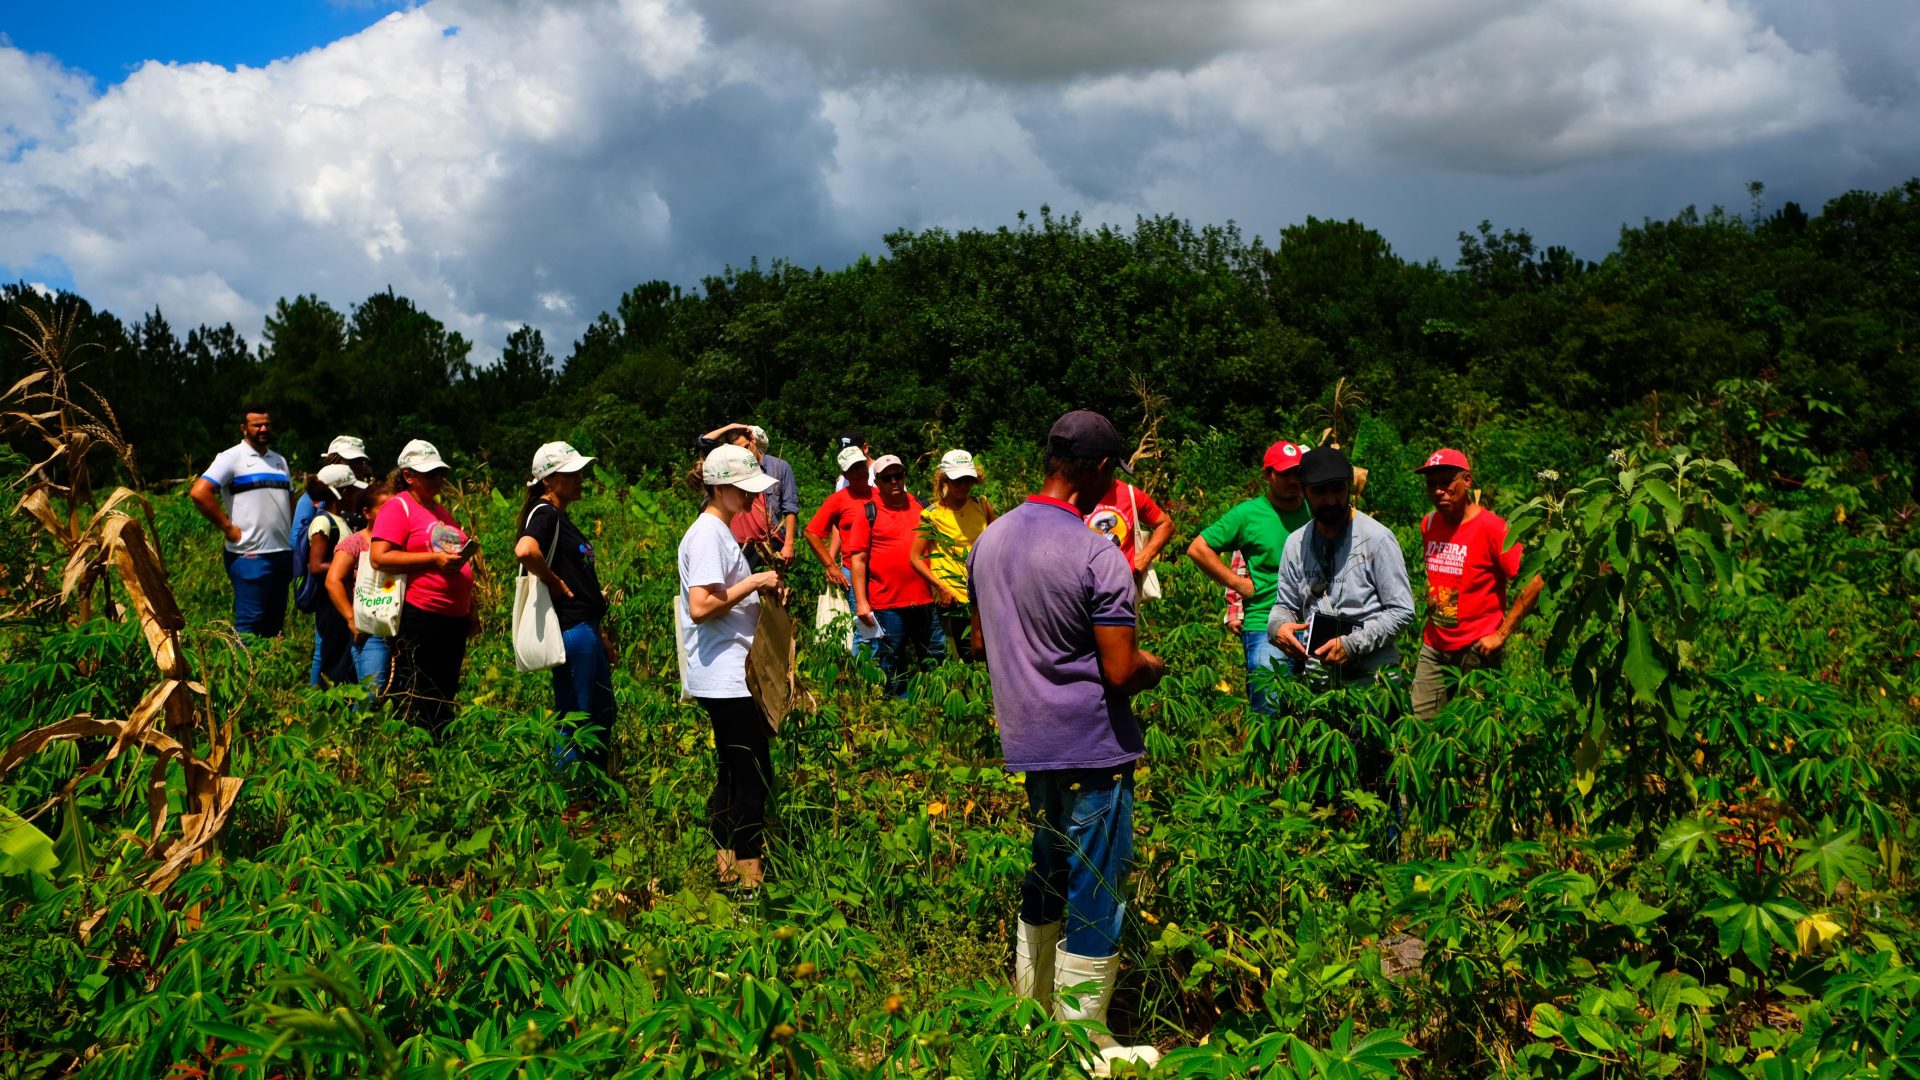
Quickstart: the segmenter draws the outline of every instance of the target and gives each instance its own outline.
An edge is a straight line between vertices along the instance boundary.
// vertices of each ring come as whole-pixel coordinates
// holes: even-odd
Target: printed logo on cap
[[[1443,459],[1443,451],[1436,451],[1429,457],[1427,464],[1432,465],[1439,464]]]

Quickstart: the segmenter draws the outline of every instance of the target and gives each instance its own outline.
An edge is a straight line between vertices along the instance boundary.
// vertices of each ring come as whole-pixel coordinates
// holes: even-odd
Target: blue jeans
[[[1265,695],[1255,684],[1255,673],[1266,670],[1276,664],[1280,664],[1280,674],[1292,673],[1292,660],[1269,640],[1266,629],[1257,631],[1247,630],[1242,631],[1243,647],[1248,683],[1248,697],[1251,711],[1263,715],[1270,715],[1270,708]]]
[[[887,677],[888,690],[896,696],[904,696],[908,679],[921,659],[927,659],[934,663],[942,662],[946,655],[946,638],[934,605],[926,604],[909,607],[873,612],[884,635],[877,644],[876,660]]]
[[[363,685],[369,684],[369,693],[376,696],[386,691],[391,671],[391,652],[387,637],[369,635],[362,644],[350,648],[356,676]]]
[[[1076,955],[1098,958],[1116,954],[1125,908],[1121,891],[1130,868],[1133,848],[1134,763],[1097,770],[1053,770],[1028,772],[1025,784],[1029,802],[1028,817],[1034,829],[1032,845],[1033,865],[1021,885],[1021,920],[1036,926],[1064,920],[1062,947]]]
[[[226,569],[234,590],[234,627],[241,634],[270,638],[278,636],[283,629],[293,571],[293,555],[291,550],[249,555],[223,552]]]
[[[590,750],[576,746],[570,738],[556,748],[556,760],[561,763],[586,759],[603,771],[608,767],[615,713],[610,664],[597,628],[585,621],[563,630],[562,639],[566,661],[551,672],[556,711],[565,714],[584,713],[588,726],[598,728],[600,747]],[[573,729],[570,725],[559,728],[562,735],[571,736]]]

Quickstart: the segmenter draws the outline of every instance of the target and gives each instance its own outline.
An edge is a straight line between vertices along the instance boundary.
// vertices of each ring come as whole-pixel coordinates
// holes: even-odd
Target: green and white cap
[[[419,473],[423,473],[448,468],[435,446],[424,440],[416,439],[408,442],[403,448],[398,457],[397,463],[400,468]]]
[[[973,456],[963,449],[956,449],[945,453],[939,461],[938,471],[950,479],[969,478],[977,479],[979,475]]]
[[[865,464],[867,460],[865,453],[859,446],[847,446],[839,451],[836,461],[840,472],[844,473],[857,464]]]
[[[595,459],[581,454],[567,442],[557,441],[542,445],[533,456],[531,486],[557,473],[570,473],[579,471]]]
[[[327,449],[327,454],[345,459],[364,459],[368,457],[363,439],[354,436],[343,435],[333,438]]]
[[[363,489],[367,487],[367,483],[358,479],[350,466],[343,463],[334,463],[325,466],[317,472],[316,479],[322,484],[327,487],[335,499],[340,498],[344,489],[355,488]]]
[[[763,471],[756,456],[745,448],[729,444],[718,447],[711,451],[704,460],[702,471],[703,483],[710,485],[733,485],[751,494],[761,493],[776,485],[777,481]]]

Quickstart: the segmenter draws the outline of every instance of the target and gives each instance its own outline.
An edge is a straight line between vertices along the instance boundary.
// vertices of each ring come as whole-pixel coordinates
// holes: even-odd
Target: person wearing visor
[[[1332,447],[1318,447],[1303,454],[1298,471],[1312,519],[1312,527],[1299,529],[1287,538],[1276,583],[1275,600],[1268,614],[1269,638],[1278,649],[1341,683],[1370,680],[1378,671],[1398,664],[1397,636],[1412,623],[1415,612],[1409,578],[1399,544],[1391,530],[1351,506],[1353,467],[1342,451]],[[1321,618],[1328,623],[1312,627],[1319,642],[1310,653],[1304,633]]]
[[[242,441],[218,454],[190,489],[190,499],[202,515],[217,527],[225,539],[223,560],[234,591],[234,628],[241,636],[277,637],[283,630],[294,565],[292,534],[293,485],[287,460],[270,448],[274,436],[270,412],[264,406],[250,405],[243,408]]]
[[[1193,539],[1186,552],[1204,573],[1242,601],[1239,627],[1248,682],[1248,700],[1253,712],[1264,714],[1270,710],[1265,695],[1257,683],[1256,674],[1272,669],[1282,655],[1267,634],[1267,621],[1276,597],[1282,557],[1288,540],[1311,520],[1298,473],[1304,449],[1285,440],[1268,447],[1262,460],[1262,491],[1230,509]],[[1244,560],[1244,572],[1229,567],[1221,557],[1230,551]]]
[[[298,595],[302,608],[313,612],[315,619],[315,645],[310,670],[310,685],[317,687],[332,683],[350,683],[356,680],[352,650],[354,631],[351,622],[336,609],[327,595],[326,584],[333,559],[364,513],[368,486],[347,464],[335,463],[324,466],[315,476],[310,488],[318,487],[318,497],[304,542],[303,584]]]
[[[757,630],[761,591],[779,588],[779,575],[772,570],[753,573],[729,525],[755,498],[777,485],[748,449],[724,444],[707,453],[699,473],[705,501],[701,512],[680,540],[677,555],[682,611],[678,628],[685,652],[685,691],[698,702],[712,723],[716,762],[715,786],[708,801],[709,833],[716,847],[716,870],[721,882],[751,889],[761,884],[765,809],[772,778],[768,725],[748,690],[746,675],[747,657]]]
[[[566,740],[556,755],[562,763],[584,759],[604,773],[609,769],[615,717],[611,670],[619,655],[603,624],[609,608],[597,575],[595,550],[588,536],[575,524],[567,510],[583,496],[583,470],[595,459],[581,454],[566,442],[549,442],[535,451],[526,497],[521,508],[514,556],[527,573],[547,585],[561,629],[565,661],[550,671],[557,714],[583,714],[595,735],[591,747],[578,747],[569,727],[559,729]]]
[[[824,567],[829,586],[845,591],[849,613],[855,609],[856,601],[847,554],[847,542],[857,524],[863,524],[875,494],[869,480],[868,460],[862,445],[847,445],[839,449],[836,460],[844,484],[825,500],[812,517],[805,530],[806,541]],[[852,642],[852,652],[856,656],[868,643],[857,633]]]
[[[967,450],[955,449],[942,456],[934,474],[935,501],[924,510],[911,553],[913,568],[925,579],[934,592],[944,635],[953,649],[967,660],[979,659],[977,615],[970,611],[965,562],[974,542],[996,516],[987,500],[972,495],[980,478],[977,463]]]
[[[1419,719],[1432,719],[1450,700],[1456,674],[1500,665],[1507,640],[1536,604],[1544,582],[1536,574],[1510,608],[1506,603],[1507,588],[1520,569],[1522,546],[1507,544],[1507,522],[1475,501],[1470,462],[1463,452],[1445,447],[1433,453],[1416,471],[1423,476],[1434,510],[1423,518],[1421,528],[1427,584],[1427,616],[1412,689],[1412,712]]]
[[[981,534],[969,557],[969,588],[979,616],[1006,770],[1023,774],[1032,831],[1032,863],[1022,882],[1015,945],[1015,991],[1051,1004],[1055,1018],[1104,1024],[1118,974],[1125,886],[1133,851],[1134,768],[1145,747],[1130,699],[1160,683],[1167,669],[1160,659],[1138,648],[1133,568],[1119,548],[1083,523],[1125,467],[1126,452],[1112,423],[1098,412],[1077,411],[1061,416],[1049,433],[1041,492],[1005,512]],[[1108,1076],[1114,1060],[1156,1064],[1159,1055],[1152,1045],[1124,1046],[1105,1033],[1093,1036],[1100,1057],[1081,1064],[1096,1076]]]
[[[472,604],[474,565],[480,546],[458,524],[440,499],[449,469],[433,444],[418,439],[406,443],[398,458],[396,494],[382,507],[371,532],[370,560],[375,570],[407,576],[399,628],[391,643],[394,666],[391,689],[406,719],[438,735],[453,718],[468,640],[479,628]]]

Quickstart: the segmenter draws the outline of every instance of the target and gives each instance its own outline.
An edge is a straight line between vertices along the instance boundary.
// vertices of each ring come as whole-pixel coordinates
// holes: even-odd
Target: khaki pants
[[[1500,653],[1488,658],[1472,647],[1455,650],[1440,650],[1423,641],[1419,652],[1411,696],[1412,712],[1417,719],[1432,719],[1451,699],[1451,688],[1443,668],[1453,668],[1462,673],[1487,668],[1499,668],[1502,658]]]

